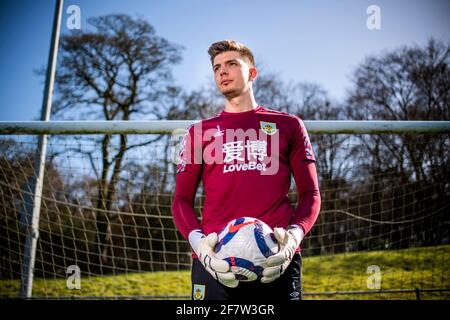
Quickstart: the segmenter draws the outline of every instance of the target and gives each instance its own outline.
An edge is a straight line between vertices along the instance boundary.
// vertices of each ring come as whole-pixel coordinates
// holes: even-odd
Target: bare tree
[[[450,120],[450,46],[431,38],[425,47],[404,47],[379,57],[369,57],[356,69],[353,79],[355,85],[348,98],[348,114],[352,119],[379,120]],[[424,163],[435,163],[437,159],[449,159],[448,148],[448,135],[439,138],[431,136],[409,135],[380,135],[374,137],[374,142],[365,146],[378,162],[373,164],[380,169],[399,168],[411,168],[413,172],[405,174],[409,176],[414,175],[416,180],[423,181],[431,177],[425,173]],[[376,153],[381,152],[384,156]]]
[[[146,21],[132,18],[126,15],[108,15],[89,19],[89,24],[94,27],[94,31],[78,32],[62,37],[58,71],[56,79],[57,97],[53,111],[55,117],[62,119],[95,119],[112,120],[155,119],[163,119],[167,117],[168,107],[162,101],[175,90],[172,84],[171,67],[181,60],[181,47],[157,36],[152,26]],[[103,256],[103,260],[99,259],[99,266],[108,262],[105,248],[108,232],[108,214],[115,200],[117,184],[126,153],[134,148],[147,145],[162,138],[159,136],[150,140],[142,140],[132,143],[125,135],[115,136],[106,134],[99,137],[89,138],[90,142],[100,146],[100,152],[95,148],[88,150],[84,147],[86,138],[79,138],[80,146],[67,151],[82,153],[89,158],[93,171],[97,177],[97,198],[95,203],[98,234],[97,239],[98,257]],[[99,152],[100,163],[98,167],[93,159]]]
[[[351,119],[364,120],[450,120],[450,45],[431,38],[424,47],[414,46],[405,46],[377,57],[369,57],[356,68],[353,77],[354,88],[350,92],[347,100],[348,114]],[[450,190],[442,177],[447,175],[450,164],[450,142],[449,135],[393,135],[382,134],[360,137],[360,145],[367,156],[360,167],[360,174],[368,173],[372,180],[370,211],[380,213],[372,217],[379,220],[383,211],[380,205],[383,198],[388,194],[407,194],[402,197],[409,200],[404,204],[413,218],[429,213],[432,207],[439,208],[439,202],[449,196]],[[428,240],[424,235],[421,245],[432,239],[430,234]],[[376,233],[387,233],[393,230],[375,230]],[[390,239],[390,242],[399,245],[400,239]],[[420,191],[429,186],[426,193]],[[389,210],[384,210],[385,214],[389,214]],[[390,215],[385,219],[393,219]]]

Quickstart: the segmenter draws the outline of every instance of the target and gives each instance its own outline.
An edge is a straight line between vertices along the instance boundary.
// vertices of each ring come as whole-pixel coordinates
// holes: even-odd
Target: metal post
[[[34,175],[31,179],[30,185],[33,189],[34,195],[32,212],[25,212],[22,221],[25,225],[26,229],[26,237],[22,273],[20,294],[22,298],[30,298],[32,294],[32,290],[36,251],[39,234],[39,221],[45,164],[47,141],[47,134],[39,135],[34,170]],[[47,67],[45,88],[41,113],[41,121],[49,121],[52,101],[53,87],[55,76],[60,29],[63,4],[63,0],[57,0],[55,9],[50,50]]]
[[[416,297],[417,300],[421,300],[420,294],[420,290],[417,286],[415,289]]]

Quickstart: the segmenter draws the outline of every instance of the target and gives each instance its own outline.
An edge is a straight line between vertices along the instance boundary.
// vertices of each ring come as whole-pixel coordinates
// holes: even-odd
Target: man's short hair
[[[249,48],[244,45],[233,40],[221,40],[223,41],[216,42],[211,45],[208,50],[208,54],[209,54],[211,59],[211,63],[214,64],[214,59],[218,54],[229,51],[236,51],[240,53],[244,57],[248,58],[252,65],[254,66],[254,57],[252,53]]]

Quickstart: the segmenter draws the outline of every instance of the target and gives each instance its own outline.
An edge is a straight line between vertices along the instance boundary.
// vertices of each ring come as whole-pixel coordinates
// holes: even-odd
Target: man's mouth
[[[221,83],[221,85],[227,85],[233,81],[231,80],[223,80]]]

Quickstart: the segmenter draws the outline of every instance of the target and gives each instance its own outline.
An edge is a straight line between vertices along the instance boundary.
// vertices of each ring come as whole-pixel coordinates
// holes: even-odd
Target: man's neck
[[[248,94],[244,95],[232,98],[231,100],[225,99],[225,112],[236,113],[249,111],[255,109],[258,105],[253,95],[254,94]]]

